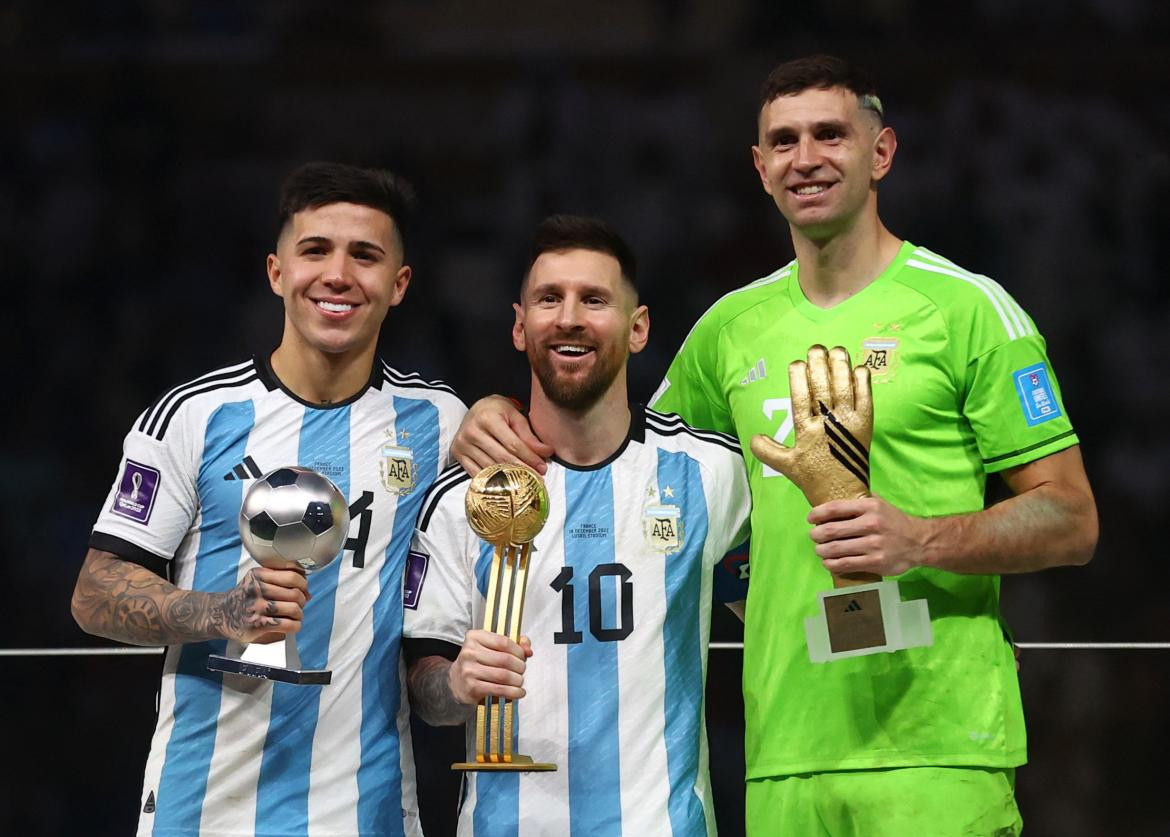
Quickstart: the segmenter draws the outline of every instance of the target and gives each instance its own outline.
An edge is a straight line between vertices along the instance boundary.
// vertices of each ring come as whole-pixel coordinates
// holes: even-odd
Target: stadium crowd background
[[[1019,641],[1168,641],[1163,518],[1170,493],[1170,395],[1164,358],[1170,350],[1170,17],[1158,0],[981,0],[963,7],[913,0],[779,4],[756,0],[364,2],[181,0],[60,4],[13,0],[0,7],[0,225],[9,298],[3,333],[9,390],[0,450],[4,545],[3,647],[92,645],[69,618],[68,600],[90,529],[114,475],[121,440],[135,415],[168,386],[276,344],[280,316],[263,274],[280,178],[310,158],[385,165],[415,182],[422,208],[407,250],[416,274],[405,305],[387,318],[382,353],[393,365],[450,381],[468,402],[489,391],[525,392],[525,364],[508,343],[511,308],[531,227],[552,210],[602,214],[634,244],[653,325],[650,349],[632,362],[632,392],[647,398],[691,324],[719,295],[770,271],[792,257],[785,227],[750,166],[758,86],[774,62],[814,51],[838,52],[871,70],[901,143],[892,175],[880,187],[881,214],[894,232],[1000,281],[1038,321],[1079,434],[1102,518],[1101,542],[1092,565],[1003,580],[1004,609]],[[1156,835],[1170,830],[1163,792],[1170,651],[1025,651],[1021,671],[1032,758],[1017,788],[1030,835]],[[153,715],[160,657],[0,658],[5,740],[0,833],[122,835],[132,830]],[[742,830],[742,733],[738,651],[711,652],[708,721],[723,834]],[[448,833],[456,791],[446,765],[459,750],[460,734],[416,728],[425,822],[433,834]],[[739,639],[733,619],[718,619],[714,640]]]

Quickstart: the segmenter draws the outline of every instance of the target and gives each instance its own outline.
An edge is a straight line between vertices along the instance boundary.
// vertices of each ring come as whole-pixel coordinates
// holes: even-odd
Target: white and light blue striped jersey
[[[402,570],[417,514],[427,489],[446,464],[448,446],[466,408],[447,387],[376,364],[367,387],[348,401],[327,407],[304,404],[282,387],[264,358],[215,371],[170,391],[141,415],[126,438],[118,476],[91,537],[91,545],[165,573],[181,588],[211,592],[228,591],[254,563],[242,547],[237,518],[248,482],[277,467],[299,464],[326,474],[349,500],[351,529],[340,557],[308,578],[311,595],[297,644],[304,667],[332,669],[331,685],[297,686],[208,671],[209,654],[239,654],[239,645],[220,640],[169,647],[166,654],[159,698],[159,716],[146,768],[139,835],[408,835],[420,833],[400,646]]]
[[[750,497],[742,453],[732,437],[692,429],[676,417],[634,407],[628,439],[610,459],[593,467],[577,467],[553,460],[545,477],[551,505],[548,522],[533,543],[521,632],[531,638],[534,654],[527,663],[524,698],[516,703],[518,734],[515,751],[558,766],[552,773],[471,773],[465,786],[459,826],[460,835],[699,835],[715,833],[705,729],[704,689],[711,612],[713,568],[747,535]],[[409,640],[439,640],[461,646],[468,629],[481,627],[492,549],[469,530],[463,505],[469,478],[452,468],[441,475],[424,502],[404,579],[404,636]],[[474,759],[474,723],[468,725],[468,757]]]

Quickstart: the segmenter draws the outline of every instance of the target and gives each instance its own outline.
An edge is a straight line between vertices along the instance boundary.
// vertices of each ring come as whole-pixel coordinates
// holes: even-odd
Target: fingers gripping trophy
[[[483,469],[471,480],[465,500],[468,523],[479,536],[494,547],[486,595],[483,629],[507,636],[516,643],[519,639],[532,542],[545,524],[549,510],[549,499],[543,482],[535,472],[523,465],[497,464]],[[476,761],[452,764],[452,769],[471,771],[499,770],[520,772],[557,770],[555,764],[534,762],[530,756],[514,753],[515,700],[488,695],[476,708]]]
[[[809,349],[807,362],[798,360],[789,364],[789,380],[796,439],[791,449],[762,434],[752,438],[751,451],[760,460],[793,481],[813,507],[831,500],[869,497],[869,456],[873,427],[873,406],[869,369],[863,366],[853,367],[846,348],[815,345]],[[867,573],[833,574],[834,590],[818,593],[818,614],[804,621],[810,658],[814,663],[932,644],[932,635],[926,600],[902,602],[897,582]]]
[[[239,517],[239,527],[244,547],[258,564],[266,568],[311,573],[324,568],[337,557],[348,534],[350,515],[344,496],[332,481],[314,470],[295,465],[276,469],[255,482],[245,494]],[[207,665],[208,669],[300,685],[325,685],[331,682],[331,670],[302,669],[294,635],[288,634],[282,641],[248,644],[239,657],[210,655]]]

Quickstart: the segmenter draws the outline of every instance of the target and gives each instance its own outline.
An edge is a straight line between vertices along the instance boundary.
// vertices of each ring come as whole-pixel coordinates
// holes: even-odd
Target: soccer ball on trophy
[[[315,471],[303,467],[287,466],[272,471],[254,483],[245,494],[239,517],[239,527],[245,548],[260,565],[273,569],[286,569],[298,567],[306,572],[313,572],[326,566],[337,556],[348,533],[350,520],[345,498],[332,481]]]
[[[312,573],[328,565],[337,557],[348,534],[350,517],[345,497],[334,483],[320,473],[304,467],[288,466],[272,471],[254,483],[245,494],[239,516],[239,527],[244,547],[257,563],[271,570],[295,570],[305,573]],[[244,647],[237,657],[234,653],[210,655],[206,664],[209,670],[299,685],[324,685],[331,682],[331,670],[303,668],[293,634],[277,642],[254,642]]]

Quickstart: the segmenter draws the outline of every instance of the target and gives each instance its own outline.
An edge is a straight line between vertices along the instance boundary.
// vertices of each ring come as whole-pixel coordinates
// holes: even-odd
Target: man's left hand
[[[817,544],[815,550],[825,568],[835,574],[866,572],[886,577],[898,575],[924,563],[932,526],[927,519],[910,516],[878,497],[872,496],[858,499],[828,501],[813,508],[806,519],[814,525],[809,537]]]

